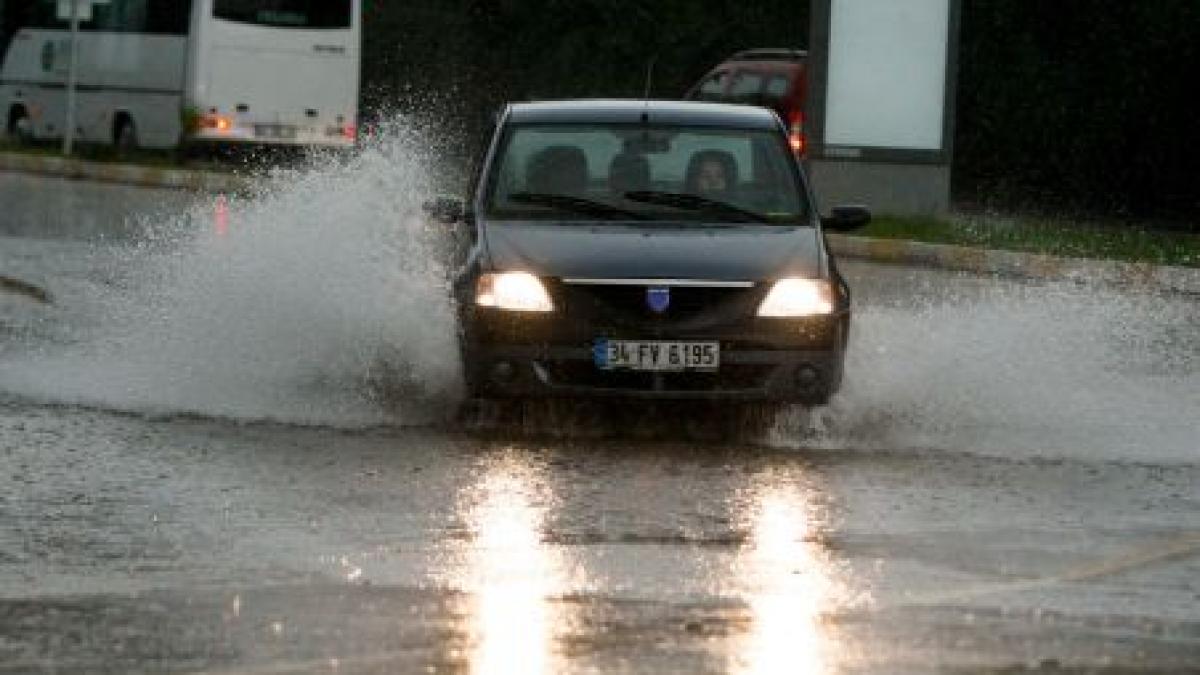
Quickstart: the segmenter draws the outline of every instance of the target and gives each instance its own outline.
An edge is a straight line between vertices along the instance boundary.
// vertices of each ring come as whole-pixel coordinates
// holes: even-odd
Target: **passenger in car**
[[[685,178],[685,192],[713,199],[727,200],[733,192],[737,182],[737,170],[735,158],[728,152],[717,150],[705,150],[694,153],[690,159]]]

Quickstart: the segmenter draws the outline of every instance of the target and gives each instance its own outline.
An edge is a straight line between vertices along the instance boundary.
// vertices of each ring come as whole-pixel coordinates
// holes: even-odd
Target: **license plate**
[[[255,125],[255,136],[262,138],[287,139],[294,139],[296,135],[296,131],[295,127],[288,125],[261,125]]]
[[[647,371],[717,370],[720,364],[720,347],[718,342],[650,341],[634,341],[599,339],[594,344],[593,354],[596,367],[606,370],[623,369]]]

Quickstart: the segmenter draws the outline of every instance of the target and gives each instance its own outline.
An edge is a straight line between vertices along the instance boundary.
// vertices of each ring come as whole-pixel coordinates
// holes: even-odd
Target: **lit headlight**
[[[477,286],[476,301],[477,305],[515,311],[540,312],[548,312],[553,310],[553,305],[543,285],[537,277],[527,272],[508,272],[504,273],[487,273],[480,276]]]
[[[800,317],[830,314],[833,310],[833,294],[830,284],[825,281],[796,278],[789,278],[777,281],[759,307],[757,314],[761,317]]]

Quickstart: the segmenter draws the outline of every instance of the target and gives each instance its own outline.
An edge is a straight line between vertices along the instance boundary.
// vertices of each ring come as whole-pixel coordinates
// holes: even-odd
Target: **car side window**
[[[698,89],[698,98],[708,100],[718,98],[724,91],[729,75],[728,71],[723,71],[715,74],[703,82]]]
[[[774,75],[769,78],[766,85],[765,90],[766,95],[772,98],[782,98],[787,94],[790,84],[789,78],[785,75]]]
[[[740,71],[734,76],[729,89],[728,94],[731,99],[740,100],[751,100],[757,98],[761,92],[763,85],[763,74],[750,71]]]

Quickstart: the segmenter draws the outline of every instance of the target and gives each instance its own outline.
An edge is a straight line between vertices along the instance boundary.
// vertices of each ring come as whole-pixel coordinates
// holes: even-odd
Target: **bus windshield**
[[[351,27],[352,0],[215,0],[213,14],[215,18],[256,25],[285,28],[328,29],[342,29]]]

